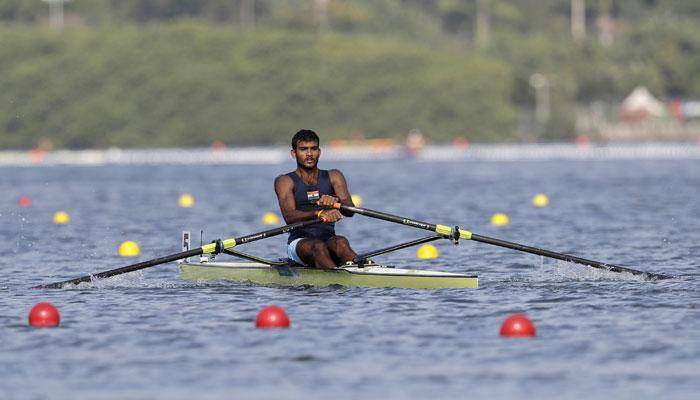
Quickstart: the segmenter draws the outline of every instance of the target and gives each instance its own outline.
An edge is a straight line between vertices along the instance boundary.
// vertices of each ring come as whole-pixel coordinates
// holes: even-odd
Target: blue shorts
[[[287,253],[289,258],[298,264],[306,266],[306,265],[299,257],[296,252],[296,248],[298,243],[305,238],[299,238],[294,240],[288,244]]]

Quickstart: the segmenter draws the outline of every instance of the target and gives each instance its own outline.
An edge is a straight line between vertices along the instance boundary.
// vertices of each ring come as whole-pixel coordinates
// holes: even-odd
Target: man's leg
[[[337,266],[335,261],[333,261],[332,257],[327,245],[322,241],[315,239],[303,239],[296,245],[296,253],[306,265],[313,267],[325,269],[331,269]]]
[[[326,242],[327,246],[333,256],[339,260],[341,264],[354,260],[358,256],[355,252],[350,246],[349,241],[345,237],[341,236],[335,236]]]

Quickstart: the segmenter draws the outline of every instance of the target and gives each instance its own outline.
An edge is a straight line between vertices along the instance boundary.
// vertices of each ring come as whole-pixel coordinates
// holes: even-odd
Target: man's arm
[[[351,196],[348,189],[346,180],[344,176],[340,170],[335,169],[331,169],[329,172],[330,180],[336,195],[338,199],[341,204],[350,206],[354,206]],[[351,217],[355,214],[354,213],[346,211],[341,212],[344,216]]]
[[[286,223],[289,224],[301,221],[316,219],[317,217],[316,213],[312,211],[300,211],[296,209],[296,204],[293,191],[294,184],[291,178],[285,175],[280,175],[275,180],[275,190],[282,215]]]

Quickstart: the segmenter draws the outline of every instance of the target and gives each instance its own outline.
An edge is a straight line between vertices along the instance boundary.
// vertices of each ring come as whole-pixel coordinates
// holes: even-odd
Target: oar
[[[89,282],[94,278],[104,278],[139,270],[198,255],[205,254],[217,253],[235,246],[290,232],[295,229],[322,222],[317,219],[315,220],[302,221],[276,228],[240,237],[216,241],[194,249],[150,260],[115,269],[84,276],[64,281],[37,286],[36,288],[61,288],[67,284],[77,284],[83,282]]]
[[[520,244],[480,235],[476,234],[464,229],[442,225],[428,223],[373,210],[336,203],[333,207],[340,210],[351,212],[374,218],[430,231],[443,235],[452,239],[463,239],[476,241],[547,257],[585,265],[614,272],[625,272],[649,279],[667,279],[672,277],[666,275],[646,272],[624,267],[600,262]]]

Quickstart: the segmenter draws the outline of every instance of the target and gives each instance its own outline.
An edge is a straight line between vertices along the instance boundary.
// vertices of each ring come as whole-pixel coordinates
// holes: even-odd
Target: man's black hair
[[[318,136],[314,131],[306,129],[302,129],[293,136],[291,144],[293,149],[296,150],[298,142],[303,141],[314,141],[320,145],[320,140]]]

